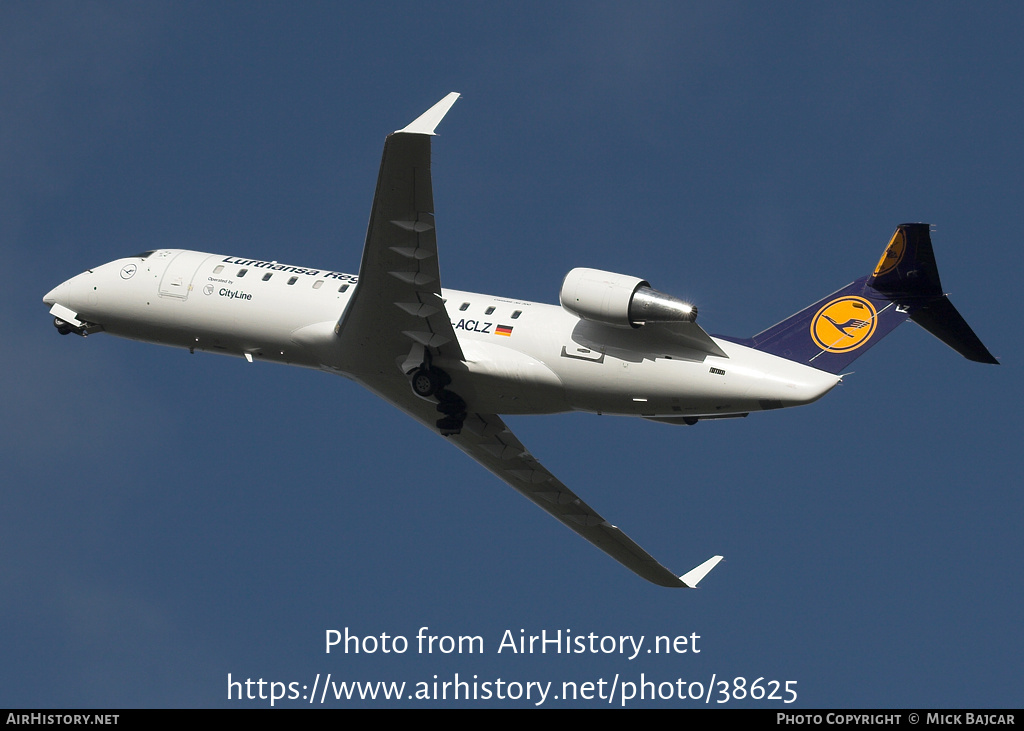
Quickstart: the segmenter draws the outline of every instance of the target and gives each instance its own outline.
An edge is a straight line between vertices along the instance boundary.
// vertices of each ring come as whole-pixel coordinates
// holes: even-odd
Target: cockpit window
[[[135,255],[131,258],[139,258],[145,260],[156,251],[154,250],[149,250]]]

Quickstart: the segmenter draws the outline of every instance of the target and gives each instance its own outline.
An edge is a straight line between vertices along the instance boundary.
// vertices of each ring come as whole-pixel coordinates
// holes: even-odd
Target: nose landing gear
[[[58,317],[55,317],[53,323],[59,334],[66,335],[73,333],[83,337],[87,335],[89,331],[86,323],[80,326],[77,326]]]

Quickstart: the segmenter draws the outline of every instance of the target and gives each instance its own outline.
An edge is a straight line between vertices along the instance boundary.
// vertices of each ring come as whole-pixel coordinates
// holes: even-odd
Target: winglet
[[[698,583],[723,559],[723,556],[714,556],[680,577],[680,580],[689,588],[696,588]]]
[[[434,130],[461,94],[452,91],[406,127],[395,132],[400,133],[434,135]]]

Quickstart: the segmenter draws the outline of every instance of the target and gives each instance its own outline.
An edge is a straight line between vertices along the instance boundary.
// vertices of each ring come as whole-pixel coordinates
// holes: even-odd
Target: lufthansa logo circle
[[[831,301],[819,309],[812,320],[810,327],[810,334],[817,346],[829,353],[844,353],[857,349],[869,341],[875,330],[877,322],[877,311],[869,300],[855,296],[844,296]]]
[[[213,285],[211,284],[207,284],[204,288],[204,294],[207,295],[212,295],[215,289]]]
[[[904,233],[902,229],[897,229],[874,271],[873,276],[877,277],[891,271],[901,262],[906,250],[906,241]]]
[[[120,275],[122,279],[129,279],[134,276],[137,270],[137,265],[133,264],[128,264],[123,267],[120,271]]]

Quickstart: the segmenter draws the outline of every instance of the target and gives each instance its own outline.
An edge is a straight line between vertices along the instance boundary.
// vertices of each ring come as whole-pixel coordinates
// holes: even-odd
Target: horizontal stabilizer
[[[982,363],[995,364],[1000,363],[987,349],[947,297],[941,297],[911,311],[910,319],[969,360]]]

